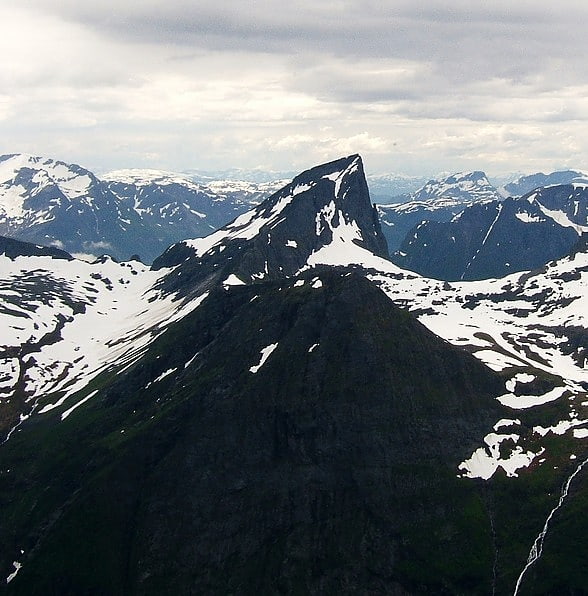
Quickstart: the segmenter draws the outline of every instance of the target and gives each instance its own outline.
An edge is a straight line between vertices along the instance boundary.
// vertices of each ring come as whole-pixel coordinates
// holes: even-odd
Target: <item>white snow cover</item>
[[[177,371],[177,368],[172,368],[165,371],[152,381],[148,383],[145,387],[145,389],[149,388],[152,385],[160,381]]]
[[[549,433],[557,435],[563,435],[569,430],[577,426],[580,426],[588,423],[587,420],[577,420],[563,420],[549,427],[537,426],[533,427],[533,432],[541,436],[545,436]]]
[[[563,353],[559,347],[568,340],[558,331],[565,325],[588,327],[588,253],[578,253],[547,266],[546,272],[512,274],[504,278],[469,282],[449,283],[428,279],[400,269],[383,260],[371,267],[376,271],[366,271],[367,278],[373,281],[397,304],[420,313],[419,320],[435,333],[453,343],[470,347],[479,358],[495,364],[494,368],[500,371],[514,366],[527,368],[529,376],[535,370],[546,371],[573,383],[588,382],[588,370],[578,365],[571,355]],[[539,340],[530,341],[526,338],[532,329]],[[514,291],[520,292],[521,299],[512,296]],[[524,382],[520,376],[516,382]],[[502,298],[508,293],[509,299]],[[521,315],[514,314],[520,309]]]
[[[501,419],[495,423],[493,427],[495,431],[499,429],[499,428],[512,426],[516,425],[520,426],[521,423],[519,419]]]
[[[531,382],[536,379],[537,376],[526,373],[517,373],[515,376],[508,380],[505,384],[507,390],[512,393],[514,392],[518,384],[527,384]]]
[[[15,578],[22,567],[21,563],[17,561],[14,561],[13,564],[15,571],[10,574],[6,579],[6,583],[8,584]]]
[[[526,409],[554,401],[558,399],[568,392],[568,388],[564,386],[565,387],[556,387],[542,395],[519,395],[519,396],[509,393],[502,395],[497,398],[502,404],[515,409]]]
[[[502,458],[500,454],[500,444],[506,441],[511,441],[515,443],[519,440],[519,435],[515,434],[503,434],[491,433],[484,437],[484,442],[487,447],[482,447],[476,450],[469,459],[461,463],[457,468],[463,471],[462,476],[470,478],[480,478],[487,480],[492,477],[499,468],[503,469],[509,477],[516,477],[518,470],[529,466],[536,457],[542,454],[544,450],[542,449],[537,453],[530,451],[523,451],[523,448],[517,445],[512,449],[507,458]]]
[[[241,285],[245,285],[245,282],[240,279],[240,278],[233,274],[231,274],[224,280],[223,284],[225,287],[232,286]]]
[[[152,169],[119,169],[107,173],[101,176],[101,180],[109,182],[119,182],[127,184],[132,184],[140,187],[155,184],[164,186],[174,184],[179,184],[197,190],[201,190],[201,185],[194,183],[190,176],[174,172]]]
[[[545,220],[538,216],[534,215],[530,215],[529,213],[525,212],[517,212],[515,215],[516,218],[525,223],[539,223],[545,221]]]
[[[15,179],[24,168],[35,171],[31,180],[35,187],[37,192],[50,185],[57,186],[62,193],[69,199],[77,199],[86,195],[92,183],[90,176],[84,171],[78,172],[76,166],[70,166],[61,162],[25,154],[16,154],[0,162],[0,217],[4,216],[11,219],[21,220],[28,216],[32,218],[35,213],[24,208],[24,201],[28,195],[24,186],[14,184]],[[46,213],[39,214],[40,220],[52,218]],[[39,219],[34,223],[40,223]]]
[[[260,233],[261,228],[278,220],[279,215],[295,196],[291,194],[280,199],[274,206],[268,215],[261,216],[262,208],[256,208],[243,214],[235,219],[232,223],[204,238],[191,239],[183,242],[188,246],[193,249],[197,258],[202,256],[225,241],[240,239],[250,240]]]
[[[538,202],[537,202],[542,212],[548,217],[554,220],[555,222],[564,227],[571,227],[580,235],[584,232],[588,232],[588,226],[578,224],[571,221],[567,215],[567,214],[561,211],[551,210],[546,207]]]
[[[266,361],[271,354],[277,347],[279,343],[275,343],[267,346],[261,350],[260,355],[260,360],[258,364],[249,368],[250,372],[254,374],[258,372],[260,368],[264,365]]]
[[[46,413],[60,406],[71,396],[81,390],[97,375],[104,370],[130,366],[168,325],[199,306],[208,293],[186,303],[175,302],[172,295],[164,297],[153,287],[170,270],[152,271],[139,262],[117,263],[110,259],[103,262],[89,263],[77,260],[71,261],[52,259],[48,257],[19,257],[14,260],[0,255],[0,304],[9,311],[0,308],[1,350],[39,342],[46,334],[54,332],[62,325],[59,341],[45,345],[23,359],[25,388],[32,394],[28,399],[30,412]],[[0,379],[5,383],[18,378],[15,363],[2,361]],[[63,414],[64,420],[81,402]],[[20,297],[15,299],[14,288],[19,289]]]
[[[62,413],[61,416],[61,420],[65,420],[73,411],[86,402],[96,395],[98,393],[98,389],[89,394],[67,410]]]

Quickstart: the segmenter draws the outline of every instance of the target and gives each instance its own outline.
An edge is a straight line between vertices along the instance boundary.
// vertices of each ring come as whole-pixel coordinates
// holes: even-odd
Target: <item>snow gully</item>
[[[513,596],[517,596],[524,576],[528,569],[541,557],[542,553],[543,545],[551,520],[555,514],[562,506],[568,494],[571,483],[575,477],[583,468],[588,462],[588,457],[579,464],[563,485],[558,503],[550,512],[541,531],[535,540],[529,554],[526,565],[521,572],[517,580]]]

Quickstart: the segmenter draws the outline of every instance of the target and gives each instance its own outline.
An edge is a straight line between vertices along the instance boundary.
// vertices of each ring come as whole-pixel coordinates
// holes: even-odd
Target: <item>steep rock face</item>
[[[289,184],[255,208],[206,238],[184,241],[173,246],[153,263],[154,269],[178,266],[166,279],[166,290],[184,292],[190,287],[201,289],[203,283],[231,277],[238,283],[292,275],[305,266],[313,253],[326,246],[331,246],[334,251],[345,251],[346,246],[359,246],[381,257],[387,256],[387,245],[381,230],[376,210],[371,204],[361,159],[357,154],[313,168],[299,175]]]
[[[431,334],[408,314],[393,307],[383,293],[359,274],[310,271],[302,285],[271,282],[214,291],[195,312],[168,329],[133,367],[102,385],[99,394],[52,430],[51,415],[15,436],[4,448],[6,466],[18,463],[19,475],[3,476],[2,556],[20,548],[25,551],[19,575],[10,586],[14,593],[57,594],[266,593],[488,593],[492,582],[491,524],[477,485],[456,477],[456,468],[502,413],[493,396],[502,389],[502,380],[473,358]],[[48,455],[55,441],[62,447]]]
[[[448,222],[424,222],[415,227],[408,235],[398,251],[392,256],[392,260],[400,266],[417,272],[428,277],[447,280],[472,280],[503,276],[513,272],[537,268],[568,253],[584,230],[588,230],[588,193],[585,187],[564,186],[541,189],[521,199],[508,199],[504,201],[472,205]]]

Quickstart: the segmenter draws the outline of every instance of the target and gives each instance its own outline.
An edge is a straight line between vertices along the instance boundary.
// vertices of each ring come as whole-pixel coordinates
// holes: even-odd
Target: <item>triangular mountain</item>
[[[154,269],[176,267],[166,280],[166,289],[184,293],[188,288],[200,288],[222,278],[230,283],[248,283],[253,281],[294,275],[307,265],[312,255],[326,249],[334,255],[341,254],[341,263],[345,264],[345,252],[357,246],[382,257],[387,257],[387,245],[381,230],[376,210],[371,203],[360,156],[353,155],[311,169],[294,178],[292,182],[253,209],[206,238],[185,241],[172,246],[153,264]]]
[[[436,592],[447,582],[456,588],[472,581],[490,582],[491,566],[472,572],[475,554],[465,555],[459,539],[443,546],[447,557],[460,557],[464,564],[448,574],[417,581],[411,566],[434,567],[435,550],[423,545],[421,533],[431,536],[441,524],[459,527],[464,540],[491,546],[488,522],[468,524],[467,511],[481,499],[476,484],[466,484],[455,475],[459,462],[467,458],[502,410],[494,398],[503,382],[473,357],[437,338],[411,317],[393,306],[384,294],[360,274],[309,272],[300,284],[267,281],[226,290],[217,287],[195,311],[169,328],[128,371],[100,376],[83,394],[91,399],[74,409],[69,403],[38,418],[3,445],[3,466],[13,472],[2,479],[3,515],[0,524],[0,551],[6,578],[14,560],[23,566],[8,587],[34,594],[58,594],[265,593],[342,593],[410,591],[414,582]]]

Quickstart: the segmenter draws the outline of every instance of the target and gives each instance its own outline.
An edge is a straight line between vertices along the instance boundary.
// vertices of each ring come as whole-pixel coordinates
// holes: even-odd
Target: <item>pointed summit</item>
[[[361,157],[357,154],[311,168],[295,177],[291,182],[258,206],[207,237],[185,241],[174,245],[153,263],[155,269],[180,265],[168,277],[169,289],[183,293],[193,291],[193,287],[222,275],[234,281],[235,277],[244,283],[293,275],[312,262],[312,256],[329,246],[332,252],[345,252],[360,249],[384,258],[388,254],[386,241],[382,233],[376,211],[371,203]]]

